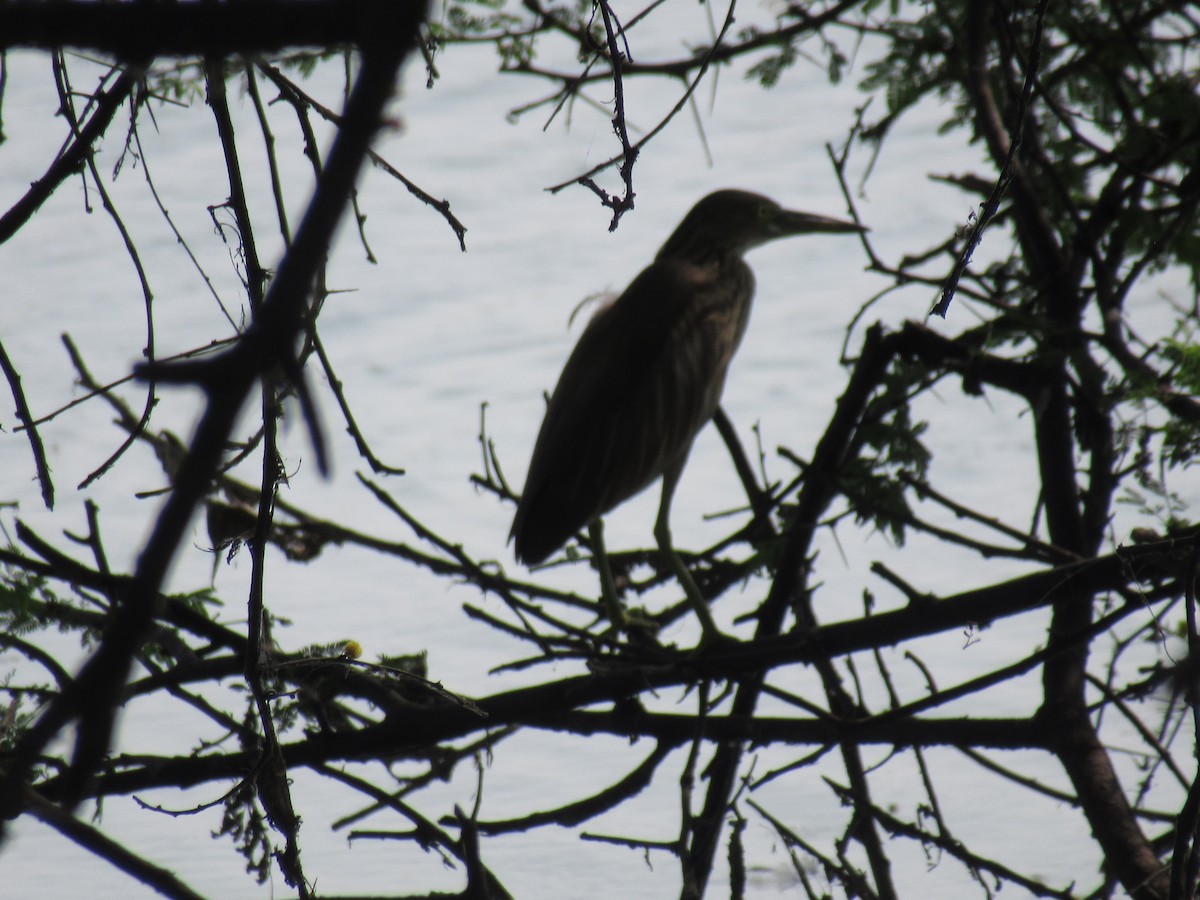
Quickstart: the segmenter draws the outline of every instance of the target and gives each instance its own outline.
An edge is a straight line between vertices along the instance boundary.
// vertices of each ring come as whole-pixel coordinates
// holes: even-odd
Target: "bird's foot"
[[[642,615],[640,611],[628,611],[618,605],[615,609],[610,605],[606,611],[610,626],[606,633],[610,632],[615,635],[624,634],[629,637],[658,644],[657,636],[662,623],[647,615]]]
[[[688,654],[693,656],[704,655],[725,649],[729,649],[741,643],[739,639],[720,630],[712,623],[710,618],[703,629],[700,639],[694,648]]]

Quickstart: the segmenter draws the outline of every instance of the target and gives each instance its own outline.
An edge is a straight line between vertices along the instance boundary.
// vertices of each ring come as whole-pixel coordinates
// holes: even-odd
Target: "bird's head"
[[[809,233],[861,233],[868,229],[855,223],[814,214],[786,209],[766,196],[741,190],[726,189],[709,194],[692,208],[659,252],[658,259],[679,258],[706,262],[715,258],[733,256],[739,257],[748,250],[775,239]]]

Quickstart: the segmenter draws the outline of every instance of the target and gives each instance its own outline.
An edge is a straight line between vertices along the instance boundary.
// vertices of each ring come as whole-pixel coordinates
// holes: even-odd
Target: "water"
[[[620,289],[646,261],[694,200],[714,187],[743,186],[811,211],[844,216],[844,205],[823,146],[842,142],[862,98],[848,85],[830,89],[817,71],[798,69],[770,93],[723,72],[713,108],[700,110],[713,165],[684,117],[644,151],[637,168],[637,208],[613,235],[595,198],[582,189],[545,193],[615,150],[606,119],[577,107],[570,131],[555,123],[543,134],[536,113],[512,126],[503,115],[543,89],[527,80],[496,78],[490,53],[452,49],[441,59],[442,82],[431,92],[412,68],[395,108],[399,126],[378,141],[381,154],[436,197],[446,197],[469,230],[465,255],[448,226],[379,170],[367,173],[358,192],[377,265],[368,265],[353,227],[343,227],[330,268],[331,296],[321,318],[322,335],[362,428],[377,455],[409,472],[382,482],[414,515],[479,558],[514,566],[505,542],[512,510],[474,489],[481,403],[510,481],[519,486],[548,390],[580,329],[567,318],[584,296]],[[35,411],[42,414],[81,394],[57,336],[69,330],[100,381],[120,378],[145,346],[144,313],[138,286],[112,225],[101,211],[83,214],[84,197],[77,181],[63,187],[19,238],[0,248],[5,290],[0,329]],[[753,322],[727,385],[724,405],[749,447],[758,423],[772,477],[791,476],[775,446],[810,454],[845,380],[838,359],[849,317],[884,283],[869,274],[855,239],[829,237],[784,242],[753,253],[759,288]],[[431,675],[456,692],[475,697],[554,676],[541,670],[494,677],[491,667],[524,652],[461,613],[464,602],[499,612],[499,602],[389,559],[354,548],[328,548],[317,563],[301,567],[270,557],[268,605],[293,624],[277,637],[290,648],[354,637],[368,656],[428,648]],[[113,567],[129,567],[159,501],[129,497],[164,486],[161,470],[139,447],[83,495],[73,489],[121,440],[104,405],[91,401],[43,426],[59,493],[54,514],[40,509],[35,486],[10,477],[3,499],[20,500],[20,516],[51,541],[83,526],[83,496],[97,500]],[[890,139],[858,204],[884,257],[940,240],[966,218],[969,202],[955,190],[925,181],[925,171],[963,171],[974,162],[973,151],[936,140],[940,112],[930,107],[906,122]],[[519,898],[675,895],[678,876],[671,860],[546,829],[485,844],[485,860]],[[1018,526],[1027,520],[1029,499],[1001,482],[1033,477],[1021,407],[1003,397],[964,403],[948,385],[928,405],[937,469],[979,507]],[[241,300],[228,246],[216,237],[208,210],[228,195],[207,109],[157,108],[158,134],[142,122],[146,159],[167,207],[236,318]],[[504,818],[583,797],[621,777],[651,745],[531,733],[500,744],[482,776],[484,818]],[[326,827],[359,804],[305,772],[294,772],[307,872],[321,892],[454,890],[461,878],[416,849],[392,842],[346,841]],[[1081,868],[1061,847],[1029,847],[1024,836],[1050,819],[1080,853],[1091,853],[1081,821],[1063,806],[1032,804],[943,750],[932,754],[953,819],[999,856],[1009,852],[1060,882]],[[167,354],[229,336],[230,326],[155,211],[138,166],[128,161],[112,192],[144,256],[156,300],[158,353]],[[145,813],[123,796],[104,802],[103,828],[210,896],[272,896],[285,890],[281,882],[256,890],[225,841],[209,841],[220,812],[173,817]],[[980,580],[974,559],[917,541],[903,555],[881,538],[847,537],[842,545],[824,539],[820,614],[827,620],[854,617],[865,585],[889,605],[899,601],[866,570],[878,558],[929,590],[950,593]],[[285,432],[285,458],[292,477],[282,499],[366,532],[417,544],[416,537],[358,486],[354,473],[365,470],[325,394],[322,415],[334,451],[335,477],[318,478],[305,430],[293,419]],[[97,897],[141,897],[127,879],[36,823],[22,819],[4,851],[0,896]],[[19,53],[11,59],[5,123],[10,140],[0,151],[0,205],[7,207],[38,174],[63,133],[43,58]],[[673,526],[680,546],[704,545],[723,530],[703,517],[741,503],[740,490],[715,431],[700,436],[674,505]],[[998,625],[969,648],[960,636],[945,635],[922,645],[925,661],[963,679],[1040,641],[1041,621]],[[679,750],[643,796],[586,826],[588,831],[671,841],[677,828]],[[805,821],[812,841],[831,841],[843,814],[815,770],[776,780],[755,798],[782,818]],[[123,720],[123,741],[140,752],[181,752],[214,730],[183,708],[132,703]],[[778,840],[758,821],[748,833],[754,895],[796,896]],[[966,876],[949,862],[930,871],[919,847],[897,852],[897,879],[928,897],[960,897]],[[311,177],[285,108],[273,116],[294,222]],[[647,545],[658,498],[654,489],[614,513],[606,528],[612,546]],[[452,782],[421,795],[420,806],[431,818],[474,801],[475,772],[463,765]],[[213,563],[199,526],[171,574],[174,590],[207,584]],[[154,421],[186,437],[200,405],[193,391],[167,390]],[[632,119],[645,128],[678,86],[637,82],[628,87]],[[872,314],[890,323],[923,316],[934,298],[927,288],[890,295]],[[237,622],[250,564],[242,557],[216,573],[227,617]],[[250,180],[265,262],[279,257],[265,177]],[[29,473],[28,448],[8,415],[0,451],[6,472]],[[247,171],[263,172],[248,103],[233,89]],[[141,798],[180,811],[214,801],[224,785]],[[724,625],[759,601],[762,586],[753,584],[717,612]],[[1030,693],[1003,691],[992,714],[1026,712]],[[912,778],[887,784],[902,812],[918,801]],[[330,71],[308,86],[336,108],[339,87]],[[100,162],[107,172],[119,150],[121,128],[115,127]],[[590,590],[585,573],[550,576]],[[759,773],[789,757],[764,751]],[[121,392],[140,410],[141,389],[129,384]],[[850,167],[856,180],[869,160],[859,151]],[[1022,759],[1054,779],[1042,756]],[[405,827],[384,816],[362,827]],[[970,313],[961,300],[948,329]],[[812,679],[796,669],[796,691]]]

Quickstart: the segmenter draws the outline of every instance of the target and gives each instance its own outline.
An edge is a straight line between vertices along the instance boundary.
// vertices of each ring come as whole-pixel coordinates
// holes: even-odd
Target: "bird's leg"
[[[627,618],[618,598],[610,564],[603,540],[603,522],[598,516],[588,526],[589,537],[592,545],[592,552],[598,568],[601,586],[602,596],[610,622],[615,629],[624,630],[628,624]]]
[[[660,550],[676,578],[682,586],[701,623],[703,629],[702,644],[708,644],[725,638],[716,625],[707,601],[695,582],[683,561],[673,547],[669,525],[669,511],[675,488],[687,456],[668,467],[663,476],[662,498],[654,532]]]
[[[656,632],[661,625],[656,621],[627,612],[620,602],[603,538],[603,526],[601,518],[596,518],[589,525],[589,536],[592,546],[593,557],[599,572],[603,602],[610,622],[615,630],[625,632],[636,630],[649,634]]]

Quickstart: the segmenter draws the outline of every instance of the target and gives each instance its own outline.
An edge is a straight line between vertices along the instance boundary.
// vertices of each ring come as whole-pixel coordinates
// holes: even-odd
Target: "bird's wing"
[[[597,313],[584,332],[566,364],[554,391],[534,451],[525,490],[512,527],[519,559],[539,562],[587,523],[648,486],[672,463],[686,454],[697,431],[710,419],[719,398],[727,366],[740,334],[744,312],[730,302],[732,284],[726,278],[718,285],[715,269],[664,259],[645,269],[613,304]],[[752,283],[739,287],[752,292]]]

